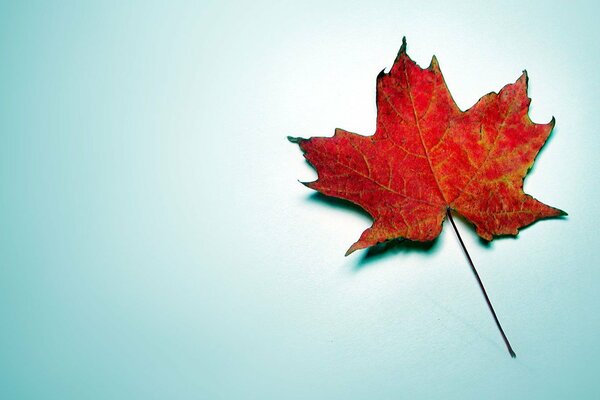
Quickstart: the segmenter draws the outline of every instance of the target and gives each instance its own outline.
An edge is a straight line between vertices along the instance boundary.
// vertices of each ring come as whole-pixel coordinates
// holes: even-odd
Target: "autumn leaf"
[[[317,170],[318,180],[304,184],[326,195],[348,200],[365,209],[374,219],[373,223],[348,250],[346,254],[389,240],[400,238],[416,241],[431,241],[439,235],[446,217],[450,220],[510,355],[516,357],[496,314],[479,275],[454,222],[451,212],[457,212],[473,224],[479,236],[488,241],[499,235],[517,235],[519,229],[540,219],[565,215],[563,211],[544,204],[523,191],[523,180],[554,127],[554,118],[547,124],[534,124],[528,116],[530,100],[527,95],[528,78],[525,71],[515,83],[506,85],[499,92],[486,94],[472,107],[464,112],[459,109],[448,90],[435,56],[426,70],[421,68],[406,55],[406,42],[403,38],[403,44],[389,73],[378,74],[376,95],[377,113],[376,133],[371,136],[363,136],[336,128],[333,138],[315,137],[308,139],[288,137],[291,142],[298,143],[306,158]]]
[[[528,116],[530,100],[527,95],[527,72],[523,72],[516,82],[505,86],[499,92],[486,94],[471,108],[463,112],[458,108],[447,87],[435,56],[426,70],[421,68],[406,54],[406,42],[403,38],[403,44],[389,73],[381,72],[377,77],[376,95],[377,119],[375,135],[363,136],[337,128],[333,137],[314,137],[307,139],[288,137],[291,142],[298,143],[306,159],[317,169],[318,179],[305,185],[326,195],[347,200],[365,209],[374,219],[373,223],[348,250],[346,254],[389,240],[401,238],[417,241],[431,241],[440,234],[443,222],[451,209],[463,216],[475,226],[478,235],[488,241],[499,235],[517,235],[519,229],[540,219],[564,215],[563,211],[544,204],[523,191],[523,180],[554,126],[554,118],[547,124],[534,124]]]

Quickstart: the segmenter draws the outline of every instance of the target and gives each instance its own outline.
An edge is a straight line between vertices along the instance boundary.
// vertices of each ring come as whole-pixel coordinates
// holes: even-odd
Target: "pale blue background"
[[[600,397],[599,172],[600,77],[598,10],[589,2],[507,2],[503,4],[381,1],[298,2],[39,2],[2,2],[0,12],[0,399],[552,399]],[[517,240],[502,239],[485,248],[465,223],[458,224],[518,355],[514,361],[507,354],[449,224],[431,251],[397,250],[366,259],[362,251],[344,259],[346,249],[370,223],[364,215],[317,199],[296,180],[312,180],[315,174],[284,136],[332,135],[335,127],[371,135],[375,120],[375,76],[391,64],[405,34],[410,56],[425,66],[435,52],[454,97],[464,110],[484,94],[515,80],[525,68],[529,71],[533,121],[546,122],[556,116],[556,131],[525,184],[527,192],[570,213],[568,219],[540,222],[523,231]]]

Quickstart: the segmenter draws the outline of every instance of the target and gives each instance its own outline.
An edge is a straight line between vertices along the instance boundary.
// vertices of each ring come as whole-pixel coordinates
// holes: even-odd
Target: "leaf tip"
[[[346,257],[348,256],[357,250],[363,248],[360,244],[360,239],[359,241],[351,245],[349,249],[346,251],[345,256]]]
[[[527,90],[528,84],[528,80],[529,80],[527,71],[524,69],[522,72],[521,76],[517,79],[516,84],[525,88],[525,90]]]
[[[287,136],[287,140],[292,143],[298,144],[305,140],[305,139],[299,137]]]
[[[493,235],[489,232],[481,230],[476,229],[476,232],[484,241],[488,242],[490,242],[494,239]]]
[[[317,181],[309,182],[305,182],[298,180],[298,182],[307,187],[311,189],[316,190],[314,187],[314,185],[316,182]]]
[[[407,43],[406,40],[406,36],[403,36],[402,40],[402,44],[398,53],[398,57],[403,54],[406,54]]]

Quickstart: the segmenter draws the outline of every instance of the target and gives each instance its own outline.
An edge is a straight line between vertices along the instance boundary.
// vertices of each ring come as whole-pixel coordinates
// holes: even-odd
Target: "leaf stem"
[[[496,324],[501,334],[506,346],[509,353],[512,358],[517,357],[511,346],[507,338],[496,314],[489,298],[487,294],[481,279],[468,252],[463,241],[452,216],[451,210],[448,206],[447,211],[448,217],[453,227],[461,245],[469,263],[487,303],[488,306],[492,314]]]

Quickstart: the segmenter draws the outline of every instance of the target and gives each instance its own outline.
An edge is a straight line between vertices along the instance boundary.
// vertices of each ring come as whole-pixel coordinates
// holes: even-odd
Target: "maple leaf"
[[[434,55],[428,69],[421,69],[406,53],[406,39],[389,73],[382,72],[377,76],[376,97],[377,113],[376,132],[371,136],[363,136],[337,128],[333,137],[287,138],[299,145],[306,159],[317,170],[318,179],[305,185],[326,195],[344,199],[361,206],[373,217],[374,222],[348,250],[346,254],[389,240],[401,238],[417,241],[431,241],[440,234],[443,222],[452,209],[474,224],[478,235],[488,241],[499,235],[517,235],[519,229],[543,218],[567,215],[563,211],[544,204],[523,191],[523,180],[554,127],[554,118],[547,124],[534,124],[528,116],[530,100],[527,95],[527,75],[525,71],[515,83],[504,86],[499,93],[488,93],[467,111],[460,111],[448,89]]]

